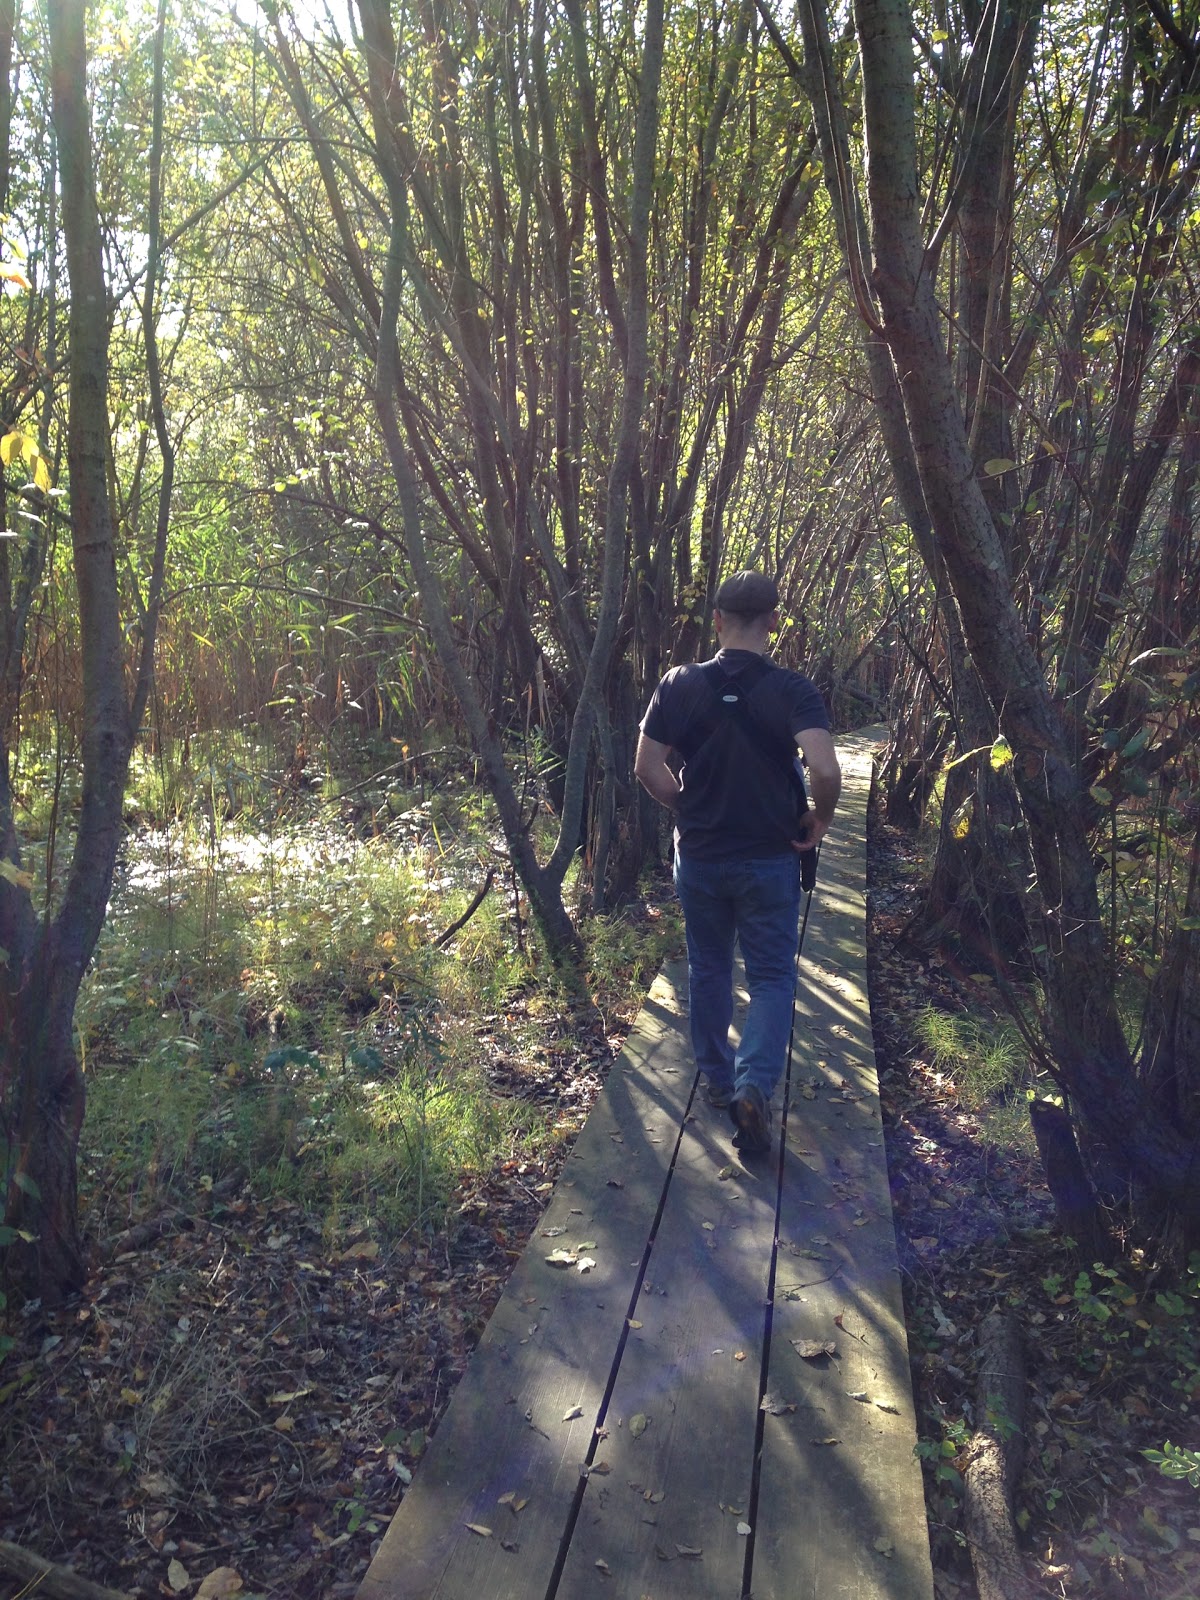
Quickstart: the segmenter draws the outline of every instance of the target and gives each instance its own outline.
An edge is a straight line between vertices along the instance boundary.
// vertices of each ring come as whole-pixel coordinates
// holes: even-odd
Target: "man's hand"
[[[639,735],[634,768],[635,777],[655,800],[672,811],[676,808],[681,790],[677,779],[668,762],[672,751],[670,746],[650,739],[644,733]]]
[[[803,826],[804,830],[802,838],[791,841],[791,846],[796,853],[803,853],[816,848],[828,830],[829,824],[821,820],[813,810],[805,815]]]

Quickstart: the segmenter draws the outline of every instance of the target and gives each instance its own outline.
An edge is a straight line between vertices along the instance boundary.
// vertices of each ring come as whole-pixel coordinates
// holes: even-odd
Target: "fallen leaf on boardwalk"
[[[589,1256],[585,1256],[576,1263],[576,1270],[581,1274],[588,1272],[596,1266],[596,1260]]]
[[[835,1344],[831,1341],[805,1340],[791,1340],[798,1354],[805,1360],[815,1360],[825,1356],[835,1357],[837,1353]]]
[[[746,1355],[744,1351],[738,1351],[734,1353],[733,1358],[736,1361],[743,1361],[746,1359]]]
[[[899,1415],[899,1408],[889,1401],[876,1399],[874,1403],[877,1408],[887,1413]]]
[[[675,1548],[680,1557],[690,1559],[697,1559],[701,1558],[703,1553],[701,1548],[676,1543]]]
[[[644,1434],[651,1420],[644,1414],[639,1413],[630,1418],[629,1430],[632,1437],[637,1438]]]
[[[760,1403],[760,1409],[772,1415],[779,1416],[796,1410],[795,1404],[784,1401],[772,1394],[767,1393]]]
[[[211,1572],[204,1578],[194,1600],[227,1600],[243,1588],[243,1581],[239,1573],[231,1567],[219,1567]]]
[[[476,1535],[484,1538],[488,1538],[492,1537],[492,1529],[486,1525],[471,1523],[467,1523],[466,1527]]]
[[[862,1403],[869,1403],[869,1396],[866,1391],[847,1391],[847,1397],[855,1401]]]
[[[497,1499],[497,1505],[507,1505],[515,1516],[529,1503],[528,1498],[519,1498],[514,1491],[508,1491]]]
[[[738,1170],[734,1165],[730,1164],[720,1169],[717,1175],[719,1180],[725,1181],[735,1176]]]
[[[564,1268],[575,1264],[578,1258],[576,1252],[566,1249],[558,1248],[545,1258],[546,1262],[552,1266]]]
[[[519,1550],[519,1545],[514,1541],[501,1539],[500,1544],[502,1549],[507,1552],[514,1553]]]
[[[818,1446],[831,1446],[839,1444],[840,1440],[836,1437],[832,1436],[821,1438],[816,1438],[810,1439],[809,1443]]]
[[[880,1554],[890,1558],[894,1555],[895,1551],[894,1542],[885,1536],[879,1536],[873,1542],[873,1548]]]
[[[654,1504],[661,1504],[665,1499],[665,1491],[652,1491],[646,1490],[643,1497],[648,1502]]]
[[[581,1405],[575,1405],[564,1414],[562,1421],[567,1422],[583,1415],[583,1411]]]
[[[168,1566],[167,1579],[168,1584],[174,1591],[179,1592],[190,1586],[191,1580],[186,1568],[178,1559],[172,1559]]]
[[[607,1179],[607,1186],[619,1189],[621,1189],[625,1186],[623,1180],[613,1178]]]
[[[590,1474],[605,1475],[610,1473],[611,1469],[610,1465],[605,1461],[600,1461],[593,1464],[590,1469]]]
[[[707,1231],[711,1232],[715,1230],[715,1225],[706,1221],[702,1223],[702,1228]]]
[[[637,1319],[628,1319],[628,1327],[633,1330],[638,1330],[643,1327],[643,1323]]]
[[[552,1238],[561,1236],[567,1232],[566,1227],[556,1226],[541,1230],[543,1237]]]
[[[608,1563],[602,1558],[598,1558],[594,1563],[596,1568],[605,1575],[609,1575],[611,1571]]]
[[[737,1525],[736,1530],[739,1536],[748,1536],[752,1530],[750,1525],[744,1521],[740,1521]]]
[[[580,1252],[585,1251],[597,1249],[597,1242],[594,1240],[586,1240],[580,1242],[576,1248]]]

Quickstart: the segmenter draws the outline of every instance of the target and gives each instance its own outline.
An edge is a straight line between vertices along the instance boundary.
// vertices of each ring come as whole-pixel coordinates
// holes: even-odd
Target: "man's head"
[[[715,626],[721,644],[727,648],[747,648],[764,651],[768,634],[776,624],[779,595],[775,583],[764,574],[754,571],[740,571],[724,580],[718,589],[714,600]]]

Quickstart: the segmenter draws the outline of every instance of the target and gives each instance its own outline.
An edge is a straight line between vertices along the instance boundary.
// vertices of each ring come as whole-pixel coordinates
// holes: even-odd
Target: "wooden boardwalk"
[[[710,1110],[698,1091],[686,1037],[686,971],[678,964],[660,975],[359,1592],[359,1600],[683,1600],[931,1600],[933,1588],[866,990],[864,934],[866,809],[873,742],[862,737],[839,740],[846,782],[837,824],[826,842],[801,959],[793,1049],[774,1156],[743,1165],[731,1147],[728,1117]]]

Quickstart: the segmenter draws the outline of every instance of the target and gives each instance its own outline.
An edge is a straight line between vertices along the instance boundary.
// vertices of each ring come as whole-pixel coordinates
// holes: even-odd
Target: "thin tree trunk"
[[[1003,549],[976,478],[921,241],[916,156],[911,17],[905,0],[856,0],[856,18],[862,56],[868,180],[874,251],[873,285],[879,300],[882,330],[900,378],[908,424],[935,537],[954,593],[968,647],[1002,731],[1015,752],[1015,773],[1044,911],[1048,1047],[1055,1069],[1092,1132],[1189,1218],[1200,1221],[1200,1152],[1141,1089],[1117,1009],[1087,830],[1087,801],[1048,687],[1017,610]]]

